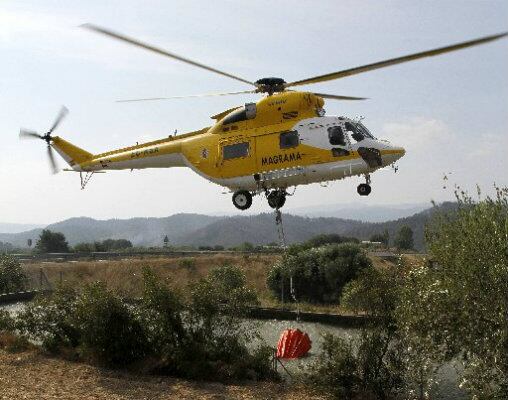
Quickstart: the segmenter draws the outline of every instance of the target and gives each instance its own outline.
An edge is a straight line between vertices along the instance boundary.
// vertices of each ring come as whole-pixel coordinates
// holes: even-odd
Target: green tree
[[[95,252],[96,250],[94,243],[78,243],[73,247],[73,251],[75,252],[88,253]]]
[[[395,247],[400,250],[410,250],[414,248],[413,230],[409,226],[405,225],[399,229],[394,240]]]
[[[291,246],[279,262],[274,265],[268,274],[267,281],[268,286],[275,296],[280,296],[282,288],[284,286],[284,299],[290,299],[290,278],[292,277],[293,285],[297,299],[317,303],[338,303],[344,285],[356,277],[361,270],[372,265],[364,252],[357,244],[343,243],[341,244],[332,244],[316,248],[306,249],[300,246]]]
[[[27,282],[27,277],[22,269],[20,264],[16,259],[11,256],[5,255],[0,255],[0,293],[18,292],[24,290]]]
[[[107,239],[103,241],[102,242],[102,246],[105,250],[103,251],[121,250],[128,249],[133,247],[132,243],[129,240],[125,239]]]
[[[388,247],[389,243],[389,233],[386,229],[383,233],[378,233],[371,235],[370,239],[368,239],[372,242],[378,242],[382,243],[385,247]]]
[[[465,193],[457,194],[458,210],[453,213],[438,213],[426,230],[427,246],[432,263],[413,270],[404,288],[398,312],[401,328],[413,336],[431,352],[444,355],[446,359],[458,358],[463,361],[464,371],[461,384],[477,399],[505,399],[508,388],[508,188],[498,189],[496,197],[475,201]]]
[[[341,243],[350,242],[359,243],[359,240],[355,238],[342,236],[338,234],[332,234],[321,234],[313,237],[303,244],[307,247],[319,247],[328,244],[337,244]]]
[[[35,247],[38,252],[43,253],[58,253],[69,252],[69,247],[64,235],[59,232],[53,232],[45,228],[41,233]]]

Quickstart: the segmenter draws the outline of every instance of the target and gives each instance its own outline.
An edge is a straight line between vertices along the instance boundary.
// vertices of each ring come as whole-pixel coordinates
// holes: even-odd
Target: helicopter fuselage
[[[54,137],[52,145],[76,171],[91,171],[179,167],[188,167],[210,181],[233,190],[261,191],[271,188],[286,188],[292,186],[340,179],[353,175],[366,174],[391,164],[404,155],[404,149],[374,138],[362,124],[345,117],[333,116],[323,116],[323,99],[311,93],[299,92],[285,92],[266,97],[257,103],[253,103],[213,116],[218,122],[211,127],[181,135],[95,155],[87,160],[74,160],[71,147],[80,150],[59,137]]]

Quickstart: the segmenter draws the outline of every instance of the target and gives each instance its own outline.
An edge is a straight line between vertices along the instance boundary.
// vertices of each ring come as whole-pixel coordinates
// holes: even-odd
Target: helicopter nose
[[[391,145],[390,147],[385,153],[382,158],[383,158],[383,165],[386,166],[391,164],[395,162],[404,156],[406,152],[404,148],[400,146],[395,146]]]

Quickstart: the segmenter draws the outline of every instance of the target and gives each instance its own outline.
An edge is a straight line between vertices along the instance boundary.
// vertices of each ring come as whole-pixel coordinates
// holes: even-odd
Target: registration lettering
[[[159,152],[159,148],[157,147],[152,147],[154,148],[144,149],[146,150],[135,151],[131,152],[131,158],[135,158],[152,154]]]

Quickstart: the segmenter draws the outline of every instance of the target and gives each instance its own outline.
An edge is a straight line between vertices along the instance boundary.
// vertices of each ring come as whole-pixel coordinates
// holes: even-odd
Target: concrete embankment
[[[273,319],[293,321],[297,321],[314,322],[338,326],[346,328],[356,328],[364,326],[369,323],[376,321],[370,317],[359,315],[344,315],[323,313],[307,312],[300,312],[292,310],[273,308],[253,307],[249,309],[248,318],[264,320]]]
[[[12,293],[8,293],[0,294],[0,304],[6,304],[18,302],[23,302],[32,300],[36,295],[49,293],[52,290],[34,290],[32,291],[28,291]]]

